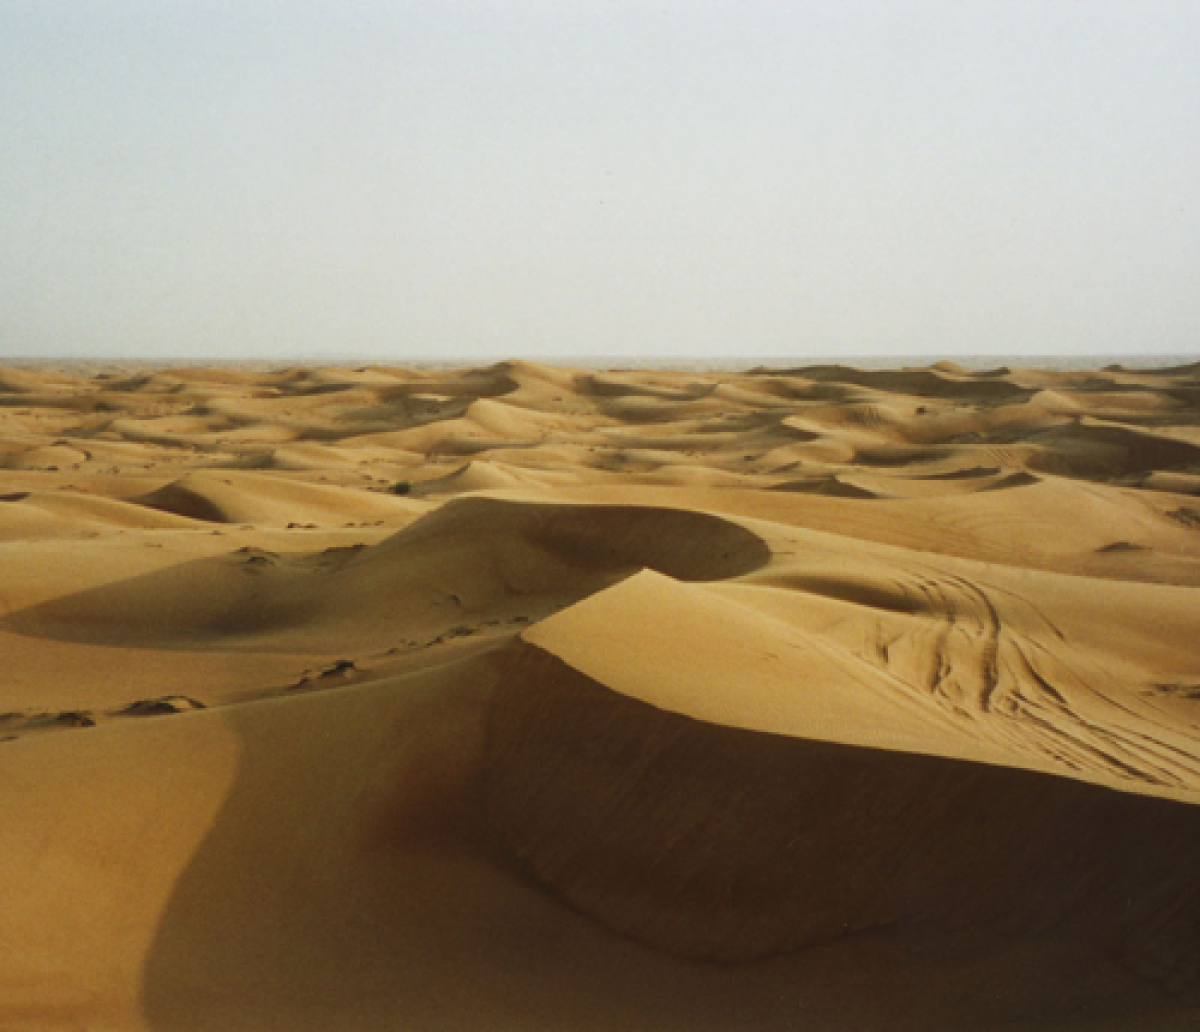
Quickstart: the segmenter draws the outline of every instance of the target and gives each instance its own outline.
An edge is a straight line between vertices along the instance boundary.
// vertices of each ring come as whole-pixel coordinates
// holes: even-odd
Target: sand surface
[[[954,367],[873,371],[834,366],[724,373],[585,371],[513,362],[477,369],[0,369],[0,1029],[1009,1030],[1198,1029],[1200,1015],[1200,367],[1070,373]]]

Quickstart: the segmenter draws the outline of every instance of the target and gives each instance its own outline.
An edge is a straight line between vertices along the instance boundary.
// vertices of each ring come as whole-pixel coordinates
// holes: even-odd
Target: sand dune
[[[184,517],[190,520],[224,524],[256,524],[270,526],[285,526],[292,524],[345,526],[361,524],[368,521],[402,523],[411,519],[415,511],[412,503],[384,495],[349,494],[334,487],[276,479],[231,471],[220,474],[193,473],[145,495],[127,499],[148,508]]]
[[[0,1027],[16,1029],[938,1029],[1194,1029],[1200,1021],[1200,502],[1199,367],[1060,373],[1006,367],[978,374],[956,364],[878,371],[829,366],[730,373],[591,372],[511,361],[482,369],[0,369],[0,887]]]

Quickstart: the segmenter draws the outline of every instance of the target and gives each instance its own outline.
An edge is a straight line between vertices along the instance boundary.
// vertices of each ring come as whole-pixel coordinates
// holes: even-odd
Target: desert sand
[[[482,368],[5,368],[0,381],[0,1029],[744,1030],[1196,1029],[1200,1017],[1200,367],[1072,373],[953,366],[873,371],[837,366],[702,373],[565,369],[513,361]]]

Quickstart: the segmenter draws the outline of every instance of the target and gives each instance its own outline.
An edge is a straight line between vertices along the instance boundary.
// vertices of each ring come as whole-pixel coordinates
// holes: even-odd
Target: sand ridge
[[[1200,1017],[1200,660],[1200,367],[1055,373],[1032,369],[810,367],[721,373],[570,369],[516,361],[480,368],[0,368],[0,879],[10,903],[0,917],[0,1026],[7,1028],[933,1028],[1192,1028]]]

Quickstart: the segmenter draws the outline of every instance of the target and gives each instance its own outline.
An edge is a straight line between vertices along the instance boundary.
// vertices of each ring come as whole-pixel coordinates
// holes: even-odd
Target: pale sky
[[[0,0],[0,355],[270,358],[317,354],[386,360],[627,355],[756,356],[1200,353],[1200,0],[726,0],[326,0]]]

